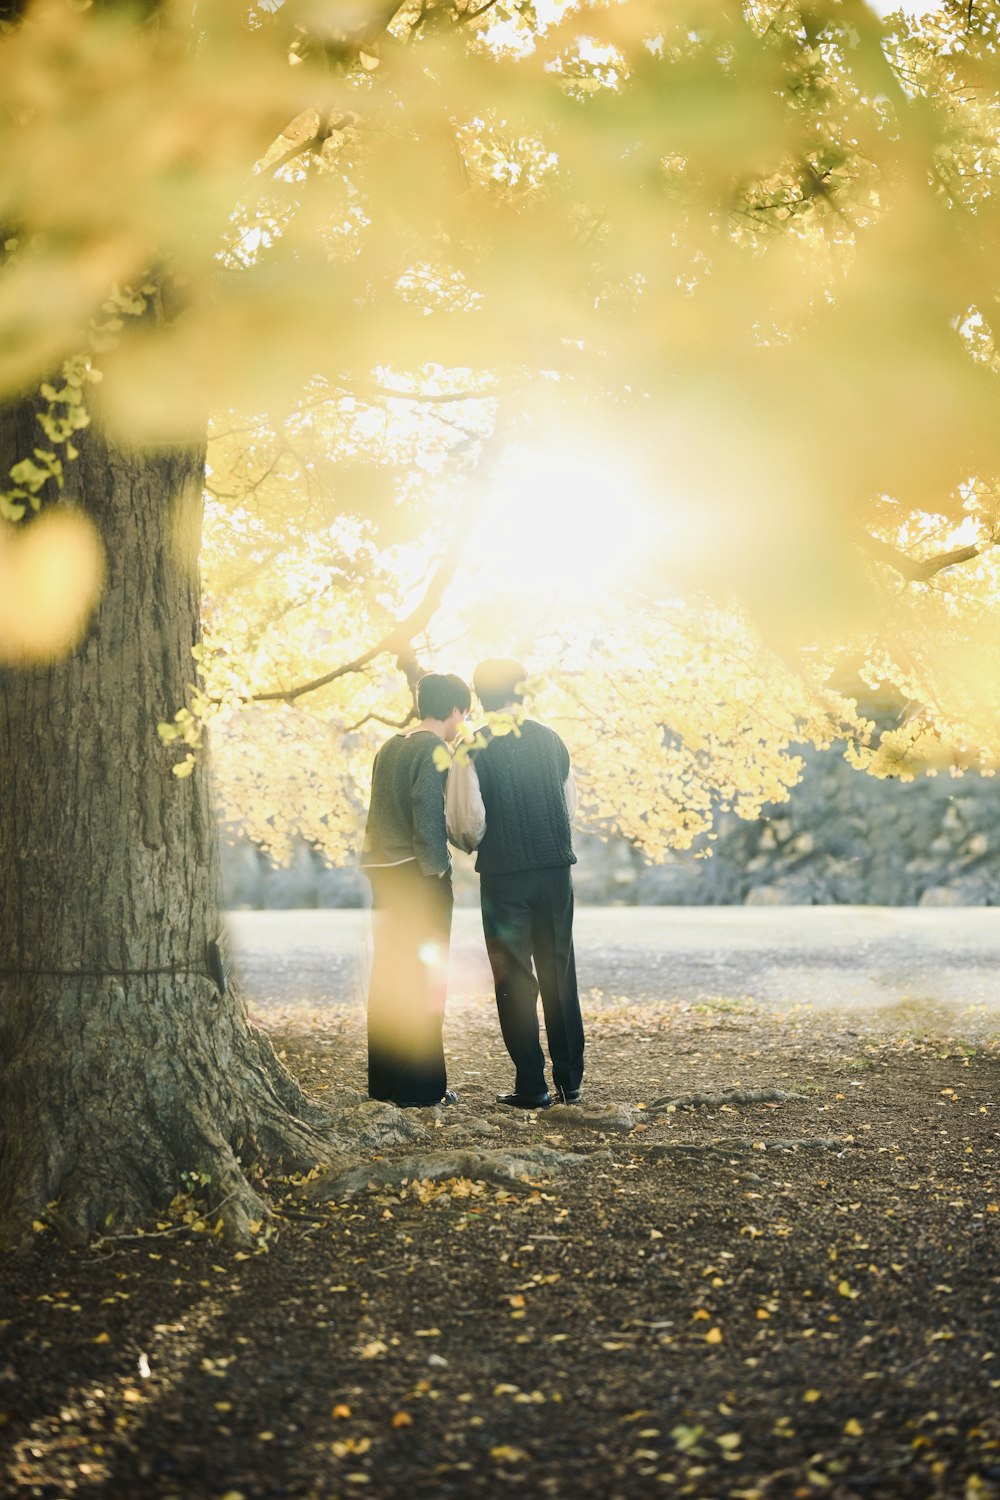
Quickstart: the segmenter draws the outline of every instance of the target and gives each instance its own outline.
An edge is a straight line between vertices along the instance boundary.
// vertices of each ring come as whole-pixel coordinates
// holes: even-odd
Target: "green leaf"
[[[34,493],[46,483],[50,476],[48,470],[42,468],[30,458],[25,458],[14,465],[10,470],[10,476],[17,485],[24,486],[29,492]]]
[[[21,520],[25,514],[26,507],[7,494],[0,494],[0,514],[8,521],[15,522]]]

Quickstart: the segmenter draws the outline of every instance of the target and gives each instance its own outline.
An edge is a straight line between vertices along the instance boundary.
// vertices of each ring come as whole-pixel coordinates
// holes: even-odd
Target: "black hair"
[[[474,674],[474,686],[483,708],[488,712],[498,711],[510,702],[521,703],[524,693],[519,690],[527,679],[527,671],[521,662],[511,659],[488,659],[477,665]]]
[[[420,678],[416,687],[417,710],[421,717],[445,721],[455,708],[467,712],[471,706],[471,694],[468,685],[459,677],[453,674],[444,675],[431,673]]]

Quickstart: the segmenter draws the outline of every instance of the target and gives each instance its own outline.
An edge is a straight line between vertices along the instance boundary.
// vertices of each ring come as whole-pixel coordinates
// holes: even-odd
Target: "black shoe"
[[[579,1088],[575,1089],[565,1089],[557,1087],[556,1092],[558,1103],[569,1105],[578,1104],[581,1098],[581,1091]]]
[[[522,1109],[544,1109],[550,1107],[552,1099],[548,1089],[539,1093],[529,1094],[515,1091],[511,1093],[496,1096],[497,1103]]]

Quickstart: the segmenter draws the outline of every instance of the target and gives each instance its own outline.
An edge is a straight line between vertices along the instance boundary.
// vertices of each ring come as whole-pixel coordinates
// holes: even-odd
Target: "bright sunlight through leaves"
[[[659,518],[651,497],[640,490],[638,480],[613,452],[589,448],[585,442],[571,437],[536,448],[509,449],[491,476],[473,522],[466,556],[472,574],[487,575],[492,593],[500,580],[507,607],[524,595],[547,604],[576,607],[584,616],[577,624],[585,626],[599,600],[640,564],[644,549],[648,549]]]

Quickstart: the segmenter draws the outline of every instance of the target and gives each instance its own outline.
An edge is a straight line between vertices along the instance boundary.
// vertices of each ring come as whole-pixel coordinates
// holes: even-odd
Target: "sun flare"
[[[542,450],[517,448],[498,467],[482,503],[471,537],[471,561],[477,573],[485,567],[492,582],[502,585],[505,594],[572,604],[586,603],[620,581],[641,554],[650,519],[647,499],[626,467],[601,451],[565,445]]]

